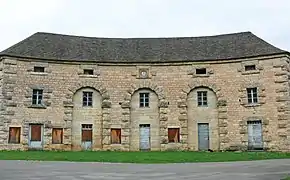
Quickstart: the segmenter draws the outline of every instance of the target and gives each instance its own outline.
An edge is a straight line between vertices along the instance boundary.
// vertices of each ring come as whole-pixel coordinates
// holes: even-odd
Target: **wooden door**
[[[92,149],[92,124],[82,124],[82,140],[81,145],[83,150],[87,150]]]
[[[29,146],[32,148],[42,148],[43,142],[43,126],[40,124],[30,124],[29,142]]]

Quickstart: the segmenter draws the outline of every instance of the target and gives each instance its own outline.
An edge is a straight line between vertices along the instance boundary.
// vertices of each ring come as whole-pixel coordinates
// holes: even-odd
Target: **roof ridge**
[[[158,37],[121,37],[104,37],[88,36],[84,36],[68,34],[57,33],[45,32],[37,32],[32,35],[44,35],[61,36],[73,37],[84,38],[101,39],[118,39],[122,40],[122,39],[126,40],[131,39],[169,39],[186,38],[210,38],[226,36],[232,36],[244,34],[250,34],[256,36],[250,31],[241,31],[239,32],[227,33],[221,34],[217,34],[205,36],[206,35],[196,36],[176,36]]]

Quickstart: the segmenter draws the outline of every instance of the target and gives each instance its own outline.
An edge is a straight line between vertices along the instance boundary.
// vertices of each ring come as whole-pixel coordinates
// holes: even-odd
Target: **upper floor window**
[[[34,72],[44,72],[45,68],[43,67],[38,66],[34,66],[34,70],[33,68]]]
[[[197,100],[198,106],[207,106],[208,105],[207,98],[207,91],[198,91],[197,94]]]
[[[139,99],[140,103],[140,107],[149,107],[149,93],[141,93],[138,95],[140,95]]]
[[[43,90],[37,89],[33,89],[32,104],[37,105],[38,105],[42,104],[43,94]]]
[[[257,87],[253,88],[247,88],[247,96],[248,102],[249,104],[258,103],[258,102]]]
[[[94,74],[94,70],[92,69],[84,69],[84,74],[87,75],[93,75]]]
[[[83,93],[83,106],[92,106],[93,102],[91,101],[93,101],[92,96],[93,96],[93,92],[89,92],[85,91]]]
[[[245,71],[249,71],[256,70],[256,66],[254,65],[245,65]]]
[[[200,69],[196,69],[196,74],[207,74],[206,68],[198,68]]]

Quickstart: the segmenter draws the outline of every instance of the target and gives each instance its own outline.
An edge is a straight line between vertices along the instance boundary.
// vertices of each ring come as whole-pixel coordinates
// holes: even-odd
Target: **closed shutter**
[[[54,128],[52,131],[52,143],[55,144],[62,144],[63,142],[62,143],[63,139],[63,129],[61,128]]]
[[[20,132],[21,128],[19,127],[10,127],[9,130],[9,143],[20,143]]]
[[[179,141],[179,128],[169,128],[168,131],[168,140],[169,142],[178,143]]]
[[[121,144],[121,129],[111,129],[111,143],[114,144]]]

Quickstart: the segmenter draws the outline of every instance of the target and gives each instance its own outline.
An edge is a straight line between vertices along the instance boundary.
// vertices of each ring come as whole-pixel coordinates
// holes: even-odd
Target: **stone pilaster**
[[[17,73],[16,69],[17,65],[17,60],[4,59],[1,63],[0,72],[0,85],[1,83],[0,92],[1,90],[0,99],[1,103],[0,110],[0,132],[2,132],[0,136],[0,144],[7,144],[8,142],[9,130],[9,124],[11,124],[13,118],[15,113],[15,109],[13,108],[17,106],[17,99],[14,98],[14,89],[16,85],[17,81]]]
[[[286,61],[286,59],[281,59],[280,61],[273,64],[274,72],[275,79],[274,79],[276,90],[276,99],[278,116],[277,123],[277,131],[279,142],[279,149],[283,151],[289,151],[290,143],[290,124],[289,126],[290,118],[290,102],[289,100],[290,94],[289,79],[290,75],[289,62]]]

